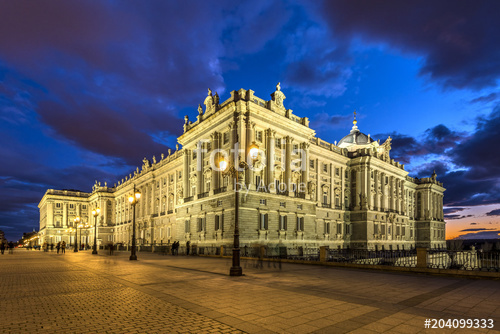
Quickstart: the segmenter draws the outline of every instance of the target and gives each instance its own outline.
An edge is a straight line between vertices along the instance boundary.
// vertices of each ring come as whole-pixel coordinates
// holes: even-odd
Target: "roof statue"
[[[272,99],[276,104],[279,107],[284,108],[283,102],[286,98],[285,94],[281,91],[280,82],[278,82],[278,84],[276,86],[276,90],[275,92],[271,94]]]

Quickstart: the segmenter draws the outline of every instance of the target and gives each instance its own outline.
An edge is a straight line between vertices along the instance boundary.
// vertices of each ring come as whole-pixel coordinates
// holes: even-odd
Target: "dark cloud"
[[[495,147],[496,143],[500,142],[500,108],[498,105],[489,116],[480,118],[478,120],[475,131],[468,140],[464,141],[457,146],[450,154],[456,164],[470,169],[469,177],[476,180],[491,179],[493,188],[497,185],[500,174],[500,155],[496,154]]]
[[[494,92],[487,95],[481,96],[477,98],[472,99],[471,102],[472,103],[486,103],[495,101],[499,96],[499,93]]]
[[[473,232],[467,233],[456,238],[454,239],[500,239],[500,230],[496,230],[492,231],[485,231]]]
[[[500,209],[496,209],[491,211],[485,214],[488,216],[500,216]]]
[[[445,215],[454,213],[463,211],[464,209],[465,211],[465,208],[457,207],[452,207],[450,208],[445,208],[444,207],[443,212]]]
[[[495,229],[479,228],[468,228],[470,229],[464,229],[459,231],[462,232],[469,232],[480,231],[495,230]]]
[[[495,1],[482,1],[476,2],[464,0],[454,1],[452,5],[447,2],[426,1],[412,2],[393,0],[388,1],[356,0],[352,1],[325,1],[320,9],[320,13],[336,35],[346,39],[361,37],[366,43],[382,43],[401,51],[423,56],[422,74],[442,83],[445,87],[470,88],[496,87],[500,71],[500,39],[498,33],[500,25],[497,14],[500,10],[500,3]]]

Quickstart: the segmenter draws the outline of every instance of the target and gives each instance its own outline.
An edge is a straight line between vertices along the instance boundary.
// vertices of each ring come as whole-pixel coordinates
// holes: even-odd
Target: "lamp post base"
[[[75,246],[73,251],[76,252],[78,252],[77,246]]]
[[[93,249],[92,254],[98,254],[98,253],[95,249],[94,251]]]
[[[231,267],[230,270],[230,276],[242,276],[242,268],[240,267]]]
[[[137,260],[137,256],[134,254],[130,256],[129,260]]]

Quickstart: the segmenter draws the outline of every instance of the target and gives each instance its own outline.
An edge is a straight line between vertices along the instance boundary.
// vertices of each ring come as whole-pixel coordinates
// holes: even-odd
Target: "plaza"
[[[143,252],[138,252],[138,261],[128,261],[130,252],[116,252],[112,256],[101,250],[97,256],[89,251],[58,253],[16,249],[13,255],[0,255],[0,292],[2,296],[2,333],[250,333],[374,333],[379,332],[406,333],[454,331],[449,329],[424,329],[425,319],[494,319],[494,329],[468,329],[469,332],[497,332],[500,318],[500,289],[498,280],[410,274],[298,264],[242,259],[243,277],[228,277],[231,259],[199,256],[174,256]]]

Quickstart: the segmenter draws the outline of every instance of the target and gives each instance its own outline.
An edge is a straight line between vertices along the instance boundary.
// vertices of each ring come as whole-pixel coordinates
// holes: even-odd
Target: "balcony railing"
[[[214,190],[214,196],[215,194],[219,194],[225,192],[226,192],[227,188],[228,187],[224,186]]]
[[[296,199],[297,198],[305,199],[305,195],[307,194],[303,193],[300,193],[296,192],[295,195]]]
[[[331,204],[329,203],[322,203],[322,207],[325,208],[331,208]]]
[[[168,209],[167,214],[172,214],[173,212],[173,210],[169,210]]]
[[[194,200],[192,199],[195,197],[191,196],[184,199],[185,204],[186,203]]]
[[[198,199],[199,199],[203,198],[208,197],[209,193],[210,192],[206,192],[198,194]]]
[[[154,213],[150,216],[153,218],[158,217],[158,213]]]

